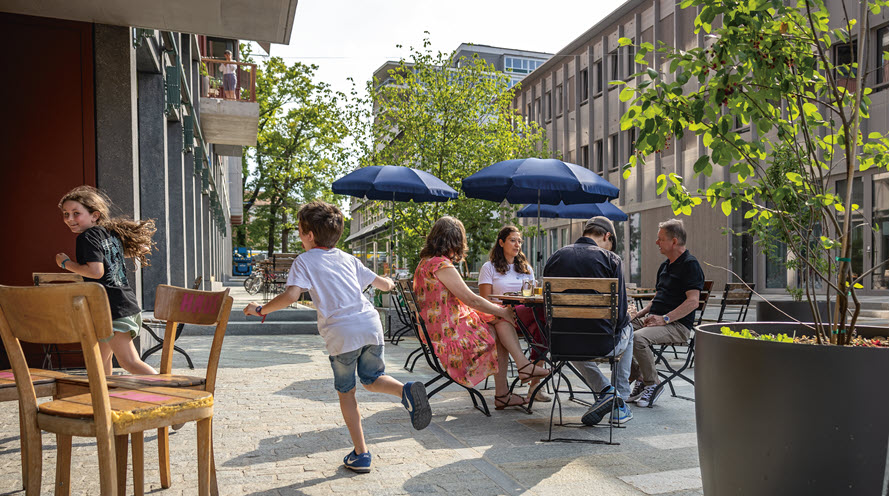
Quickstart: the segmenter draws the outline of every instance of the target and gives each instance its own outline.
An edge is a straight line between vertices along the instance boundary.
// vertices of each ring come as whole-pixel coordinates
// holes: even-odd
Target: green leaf
[[[708,155],[702,155],[695,163],[693,168],[695,173],[699,173],[703,172],[708,164],[710,159]]]
[[[757,210],[752,209],[750,210],[749,210],[745,213],[744,218],[747,219],[751,218],[757,215]]]
[[[623,179],[627,180],[630,176],[632,171],[628,168],[629,169],[624,170],[622,174],[623,175]]]
[[[666,187],[666,179],[664,174],[660,174],[662,175],[657,176],[657,189],[656,191],[657,195],[661,195],[664,191]]]
[[[726,200],[721,203],[721,208],[725,216],[730,216],[732,212],[732,207],[731,202],[730,200]]]
[[[627,86],[620,92],[619,99],[622,102],[626,102],[632,98],[635,93],[634,87]]]
[[[627,46],[632,44],[632,40],[626,37],[620,37],[618,41],[620,47],[622,47]]]
[[[795,184],[798,185],[802,184],[801,175],[797,173],[789,172],[785,174],[786,178]]]

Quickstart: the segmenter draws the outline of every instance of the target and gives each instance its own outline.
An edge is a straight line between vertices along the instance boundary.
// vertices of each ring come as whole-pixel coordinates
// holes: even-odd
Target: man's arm
[[[669,318],[670,322],[674,322],[686,316],[697,309],[699,305],[700,291],[696,289],[686,291],[686,299],[677,307],[666,314]],[[646,326],[653,326],[664,325],[664,321],[663,316],[651,315],[646,321]]]

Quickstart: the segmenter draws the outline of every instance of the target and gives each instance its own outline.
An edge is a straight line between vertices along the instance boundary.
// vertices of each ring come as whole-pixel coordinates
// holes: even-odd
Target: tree
[[[687,133],[701,137],[709,152],[696,160],[693,174],[710,176],[715,168],[729,168],[735,180],[717,181],[694,195],[685,188],[683,178],[674,173],[657,177],[659,195],[666,190],[674,212],[687,214],[703,201],[727,214],[743,209],[752,223],[750,231],[766,251],[783,242],[803,276],[805,292],[813,313],[818,342],[848,344],[861,307],[855,293],[868,273],[851,273],[851,240],[854,229],[871,229],[867,226],[854,226],[853,213],[861,208],[850,201],[855,172],[888,168],[888,137],[877,132],[862,137],[861,122],[868,117],[871,89],[864,85],[871,68],[866,59],[865,43],[855,44],[855,40],[867,40],[867,7],[877,15],[887,6],[886,0],[860,3],[859,22],[845,14],[840,28],[832,29],[824,0],[798,0],[787,6],[783,0],[684,0],[681,8],[700,7],[695,22],[696,33],[703,29],[715,41],[709,46],[684,50],[641,42],[635,62],[648,66],[647,54],[653,51],[670,67],[666,74],[649,67],[639,74],[645,80],[635,88],[628,86],[621,91],[621,101],[634,100],[621,120],[622,129],[638,128],[636,150],[624,172]],[[820,315],[816,303],[820,285],[827,303],[837,303],[834,315]],[[845,47],[855,56],[844,62],[832,58],[832,48]],[[846,178],[846,191],[835,195],[833,185],[838,178]],[[739,132],[739,124],[752,128],[748,135]],[[848,322],[847,308],[855,308]],[[886,259],[871,270],[886,266]],[[627,46],[632,42],[625,38],[619,42]]]
[[[283,253],[289,251],[290,242],[295,236],[293,221],[295,213],[303,203],[317,199],[331,199],[330,185],[343,171],[348,155],[344,140],[349,132],[341,103],[346,97],[341,93],[332,91],[326,83],[313,81],[317,66],[297,62],[288,66],[281,57],[272,57],[257,70],[256,92],[260,110],[257,145],[244,150],[243,182],[245,195],[244,219],[251,224],[243,228],[251,246],[263,246],[271,256],[277,243]],[[252,162],[255,166],[251,171],[248,162]]]
[[[369,97],[365,99],[355,98],[352,115],[359,139],[355,147],[357,165],[405,165],[428,171],[459,191],[462,179],[487,166],[502,160],[538,155],[540,146],[546,153],[547,145],[542,129],[535,124],[523,121],[512,108],[514,92],[509,86],[510,78],[479,58],[462,58],[453,68],[454,53],[432,52],[429,39],[425,39],[422,50],[413,49],[409,58],[400,60],[398,67],[390,71],[391,83],[381,85],[379,81],[372,81],[367,86]],[[443,215],[451,215],[463,221],[467,231],[469,248],[468,260],[472,261],[488,251],[505,219],[512,218],[515,208],[467,198],[461,193],[460,198],[446,203],[396,203],[395,231],[399,233],[399,251],[415,264],[425,236],[436,220]],[[388,203],[381,202],[377,207],[390,211]]]

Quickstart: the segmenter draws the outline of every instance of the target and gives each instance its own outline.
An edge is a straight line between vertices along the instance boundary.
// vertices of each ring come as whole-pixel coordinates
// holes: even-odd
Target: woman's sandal
[[[517,370],[517,374],[522,384],[529,382],[534,379],[546,377],[550,374],[549,370],[542,367],[541,370],[544,372],[535,373],[536,365],[534,362],[528,362]],[[522,372],[531,365],[533,370],[530,372]]]
[[[498,396],[497,394],[495,397],[495,410],[502,410],[507,407],[518,406],[523,406],[527,404],[526,398],[525,398],[520,395],[512,393],[507,393],[509,394]],[[521,401],[517,403],[512,402],[514,398],[519,398]]]

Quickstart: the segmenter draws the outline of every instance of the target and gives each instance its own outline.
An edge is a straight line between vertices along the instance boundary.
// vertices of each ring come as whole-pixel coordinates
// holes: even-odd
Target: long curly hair
[[[68,201],[74,201],[83,205],[90,214],[97,212],[99,213],[98,225],[108,230],[120,239],[124,250],[124,256],[134,258],[140,267],[150,266],[149,256],[156,243],[151,238],[157,230],[153,219],[135,221],[123,216],[112,218],[110,212],[112,202],[105,194],[96,188],[84,185],[74,188],[64,195],[57,206],[61,209],[64,203]]]
[[[509,225],[502,228],[499,232],[496,240],[489,254],[489,259],[498,273],[503,274],[507,272],[509,265],[504,254],[503,248],[500,244],[500,241],[506,241],[509,236],[514,233],[518,233],[521,235],[520,231],[514,225]],[[515,272],[525,274],[530,274],[527,259],[524,253],[521,250],[514,259],[513,263]]]
[[[436,221],[426,239],[425,245],[420,254],[420,258],[430,258],[440,256],[448,257],[456,266],[465,256],[468,249],[465,228],[461,221],[451,216],[445,216]]]

